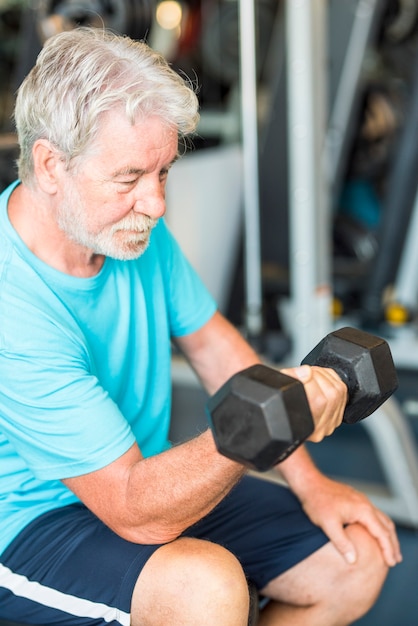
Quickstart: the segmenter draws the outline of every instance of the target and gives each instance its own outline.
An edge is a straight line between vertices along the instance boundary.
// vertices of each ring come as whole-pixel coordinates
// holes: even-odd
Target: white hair
[[[49,140],[62,154],[67,163],[84,152],[97,133],[101,113],[121,106],[132,123],[141,116],[158,116],[175,129],[181,142],[195,132],[199,117],[197,96],[192,84],[169,66],[163,56],[143,42],[133,40],[126,36],[117,35],[107,30],[81,27],[67,32],[63,32],[48,39],[38,57],[36,64],[24,80],[18,91],[14,115],[20,148],[20,155],[18,163],[20,180],[28,182],[33,178],[33,164],[32,151],[34,143],[41,138]]]

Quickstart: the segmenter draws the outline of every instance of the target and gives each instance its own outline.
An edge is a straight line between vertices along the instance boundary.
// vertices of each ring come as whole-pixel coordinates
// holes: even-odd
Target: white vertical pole
[[[256,30],[254,0],[239,0],[240,66],[241,106],[241,119],[243,154],[243,189],[245,245],[246,324],[246,330],[250,336],[258,336],[262,330],[262,292],[261,269],[260,234],[258,156],[257,78],[256,71]]]
[[[326,121],[327,80],[326,63],[326,0],[286,0],[286,36],[288,115],[289,174],[290,278],[291,296],[290,310],[293,351],[292,359],[301,360],[323,336],[331,330],[330,247],[329,184],[326,178],[324,155]]]

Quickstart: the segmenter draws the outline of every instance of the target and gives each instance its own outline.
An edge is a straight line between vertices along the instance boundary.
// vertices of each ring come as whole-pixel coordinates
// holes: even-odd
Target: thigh
[[[31,523],[12,543],[0,557],[0,617],[35,625],[50,626],[103,626],[116,625],[129,626],[132,594],[140,572],[150,557],[160,546],[144,546],[131,543],[119,537],[108,528],[83,505],[75,504],[49,512]]]
[[[134,588],[142,569],[150,557],[160,546],[143,546],[128,542],[119,537],[103,524],[82,505],[71,505],[46,514],[34,521],[16,538],[0,558],[0,617],[34,625],[53,626],[103,626],[107,624],[129,626],[131,601]],[[246,575],[259,589],[312,554],[328,541],[325,535],[309,521],[293,494],[286,487],[247,476],[231,492],[209,515],[185,532],[184,536],[209,540],[226,548],[238,558]]]
[[[305,559],[329,542],[325,534],[307,518],[298,501],[291,491],[284,486],[247,475],[210,514],[187,531],[185,536],[207,539],[223,546],[232,552],[239,560],[248,578],[260,589],[264,588],[267,584]]]

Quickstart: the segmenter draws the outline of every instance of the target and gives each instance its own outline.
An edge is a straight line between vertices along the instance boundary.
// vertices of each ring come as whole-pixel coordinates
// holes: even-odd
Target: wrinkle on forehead
[[[154,131],[159,126],[161,135],[165,135],[168,143],[175,139],[178,144],[179,138],[178,128],[163,118],[157,115],[139,113],[134,120],[128,116],[122,107],[115,107],[115,108],[102,112],[99,116],[97,123],[97,131],[90,145],[87,149],[88,152],[93,151],[97,145],[101,143],[101,139],[108,130],[114,130],[120,125],[126,129],[129,128],[142,127],[146,129],[149,123],[153,124]],[[154,125],[154,121],[158,123],[158,126]]]
[[[178,132],[158,116],[141,117],[133,125],[124,113],[117,109],[103,114],[99,130],[88,150],[83,154],[83,159],[95,158],[106,159],[111,167],[112,174],[127,175],[145,173],[159,167],[169,168],[179,156]]]

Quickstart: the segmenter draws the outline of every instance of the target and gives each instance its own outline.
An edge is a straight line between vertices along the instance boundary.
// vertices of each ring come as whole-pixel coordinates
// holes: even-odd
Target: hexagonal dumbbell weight
[[[314,424],[303,385],[300,381],[264,365],[258,364],[244,370],[231,377],[207,403],[207,409],[213,433],[218,450],[224,455],[251,467],[263,471],[268,469],[285,458],[313,432]]]
[[[302,382],[264,365],[255,365],[234,375],[209,399],[206,409],[217,447],[222,454],[254,469],[265,471],[286,458],[311,435],[314,429],[314,423]],[[369,415],[379,407],[397,388],[397,376],[388,344],[383,339],[352,328],[344,328],[329,334],[306,356],[302,363],[333,368],[347,385],[349,397],[343,420],[352,423]]]
[[[343,421],[350,424],[355,423],[371,414],[389,398],[398,386],[398,381],[395,368],[389,346],[386,341],[371,334],[353,328],[345,327],[329,334],[303,359],[302,364],[306,364],[332,368],[336,371],[348,388],[348,400],[344,415]]]

